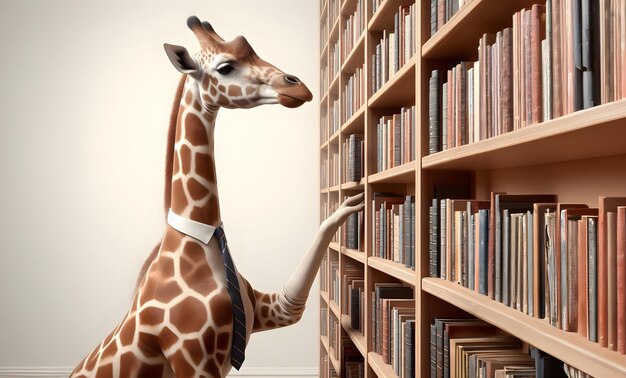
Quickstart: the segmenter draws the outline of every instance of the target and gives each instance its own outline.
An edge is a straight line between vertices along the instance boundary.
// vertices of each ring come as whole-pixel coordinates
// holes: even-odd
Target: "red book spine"
[[[617,348],[619,353],[626,354],[626,207],[618,207],[617,212]]]
[[[551,18],[552,32],[552,109],[552,118],[556,118],[563,115],[562,102],[562,82],[561,78],[562,74],[562,56],[561,41],[562,37],[561,32],[561,4],[560,0],[554,0],[552,3],[552,14]]]
[[[447,91],[448,89],[447,98],[447,113],[448,111],[447,120],[447,124],[448,134],[447,138],[448,144],[448,149],[451,148],[456,147],[456,143],[454,129],[454,98],[453,94],[455,93],[454,76],[453,70],[448,70],[448,80]]]
[[[512,66],[512,28],[507,28],[503,30],[502,45],[502,66],[503,72],[501,72],[502,84],[501,88],[502,90],[502,131],[505,133],[513,130],[513,114],[512,73],[513,75]]]

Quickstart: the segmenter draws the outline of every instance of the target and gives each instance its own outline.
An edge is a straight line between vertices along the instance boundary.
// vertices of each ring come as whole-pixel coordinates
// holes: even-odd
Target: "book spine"
[[[541,41],[544,33],[543,28],[542,17],[545,13],[545,6],[538,4],[534,4],[531,9],[530,51],[531,61],[531,85],[532,119],[532,123],[540,123],[543,119],[542,109],[541,72]]]
[[[478,290],[480,294],[488,295],[488,275],[488,261],[487,261],[489,237],[489,214],[488,210],[480,209],[478,213],[479,215],[479,225],[480,229],[479,234],[479,252],[478,257],[479,273]]]
[[[606,234],[607,232],[607,281],[608,285],[607,290],[607,340],[608,348],[612,350],[617,350],[617,316],[617,257],[616,212],[607,212]]]
[[[617,268],[617,349],[619,353],[626,354],[626,207],[621,206],[617,208],[617,231],[617,252],[616,264]],[[621,15],[626,18],[626,12]]]
[[[501,277],[502,281],[501,288],[501,302],[507,306],[511,306],[510,285],[509,286],[510,274],[509,275],[510,267],[510,230],[511,228],[509,210],[505,208],[502,212],[502,258]]]
[[[513,84],[512,80],[513,72],[512,58],[513,60],[512,49],[512,28],[505,28],[502,33],[502,54],[501,91],[502,121],[501,126],[504,133],[509,132],[513,130]]]
[[[589,218],[587,226],[588,226],[587,232],[588,254],[589,286],[588,293],[589,303],[588,326],[588,336],[590,341],[594,342],[598,341],[598,273],[597,248],[597,218]]]

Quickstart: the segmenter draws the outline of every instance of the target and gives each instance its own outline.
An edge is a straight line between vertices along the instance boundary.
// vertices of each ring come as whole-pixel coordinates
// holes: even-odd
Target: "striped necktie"
[[[232,301],[233,323],[233,336],[231,352],[231,365],[237,370],[239,370],[245,358],[246,336],[246,322],[244,309],[238,280],[233,260],[228,248],[227,242],[223,228],[221,226],[216,228],[214,234],[218,241],[223,257],[228,285],[228,291]]]

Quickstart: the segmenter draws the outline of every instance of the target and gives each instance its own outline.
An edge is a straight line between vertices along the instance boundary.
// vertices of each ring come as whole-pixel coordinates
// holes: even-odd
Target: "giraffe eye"
[[[227,62],[222,64],[217,67],[217,72],[225,76],[231,73],[235,68],[233,65]]]

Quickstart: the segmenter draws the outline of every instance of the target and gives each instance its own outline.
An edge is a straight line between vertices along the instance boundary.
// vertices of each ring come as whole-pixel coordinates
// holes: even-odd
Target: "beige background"
[[[137,271],[163,231],[162,201],[165,139],[171,105],[179,75],[163,53],[162,42],[181,44],[194,53],[199,47],[184,22],[191,13],[209,21],[226,40],[244,34],[261,57],[304,81],[314,94],[314,101],[294,110],[275,105],[248,110],[221,110],[217,120],[216,155],[222,211],[231,249],[240,270],[259,290],[278,291],[314,237],[318,222],[318,66],[319,48],[318,1],[267,0],[263,1],[88,1],[0,0],[0,347],[0,373],[27,366],[44,371],[72,367],[120,321],[129,304]],[[318,353],[318,286],[314,285],[303,321],[293,327],[253,336],[244,366],[250,374],[266,371],[271,375],[316,373]]]

